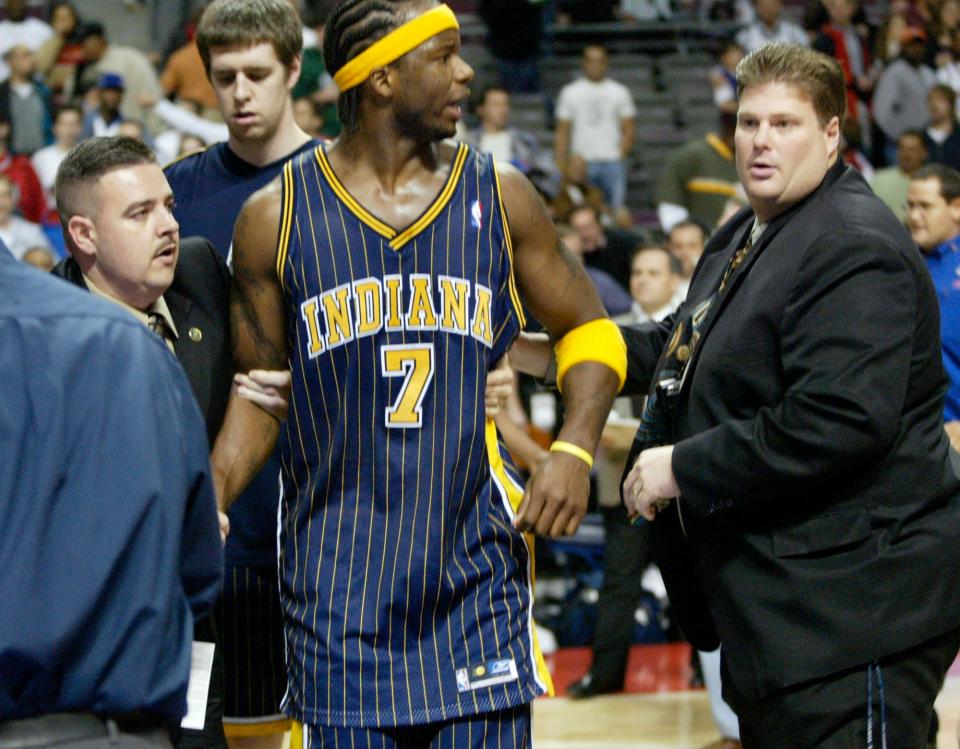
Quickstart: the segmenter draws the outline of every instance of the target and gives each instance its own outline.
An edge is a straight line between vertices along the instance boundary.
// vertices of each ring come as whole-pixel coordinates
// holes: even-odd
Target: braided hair
[[[404,23],[403,8],[418,0],[342,0],[331,13],[325,29],[323,51],[326,68],[331,75],[335,75],[345,64]],[[339,118],[346,132],[356,132],[359,127],[360,86],[339,94],[338,107]]]

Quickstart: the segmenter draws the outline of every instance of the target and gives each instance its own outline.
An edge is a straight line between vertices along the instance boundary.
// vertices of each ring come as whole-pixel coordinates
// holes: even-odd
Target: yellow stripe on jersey
[[[393,239],[397,233],[393,228],[379,220],[365,209],[360,203],[356,201],[339,180],[329,163],[325,152],[321,145],[315,151],[318,164],[327,181],[334,192],[362,222],[378,233],[388,239]]]
[[[294,213],[293,208],[294,198],[292,161],[288,161],[284,166],[282,172],[281,217],[277,250],[276,266],[277,274],[280,283],[281,289],[285,290],[284,279],[284,267],[288,253],[290,236]]]
[[[501,454],[496,426],[492,418],[487,418],[485,428],[485,439],[489,463],[494,479],[505,492],[514,515],[518,510],[523,498],[523,490],[507,472]],[[555,692],[552,678],[539,645],[535,623],[532,616],[533,606],[533,595],[536,575],[535,571],[534,538],[533,534],[525,533],[522,538],[527,550],[530,565],[528,587],[530,596],[529,607],[529,629],[532,645],[532,651],[537,674],[541,683],[546,687],[548,695],[554,696]]]
[[[228,737],[249,737],[282,734],[289,730],[296,731],[301,725],[287,718],[281,719],[262,722],[239,723],[224,719],[224,734]],[[295,746],[291,735],[290,747]]]
[[[508,283],[510,295],[518,320],[519,326],[521,330],[526,327],[526,321],[519,295],[516,287],[514,271],[513,250],[507,214],[503,202],[499,172],[494,164],[493,168],[497,194],[503,226],[506,246],[509,262],[509,276]]]
[[[390,241],[390,245],[394,250],[398,250],[433,222],[439,214],[446,206],[456,189],[458,185],[469,150],[466,144],[461,143],[459,147],[446,183],[438,197],[423,215],[409,227]]]

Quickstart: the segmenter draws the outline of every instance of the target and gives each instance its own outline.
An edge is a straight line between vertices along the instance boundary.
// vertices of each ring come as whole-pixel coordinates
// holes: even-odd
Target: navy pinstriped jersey
[[[512,272],[512,255],[492,159],[459,144],[444,188],[424,214],[405,231],[395,231],[362,208],[336,179],[322,146],[291,161],[283,172],[283,208],[277,266],[288,304],[293,393],[282,442],[284,493],[281,514],[281,591],[287,641],[288,711],[305,723],[349,726],[402,725],[432,722],[522,704],[549,689],[549,678],[537,648],[531,616],[532,559],[528,540],[509,525],[523,490],[501,457],[494,428],[484,415],[485,374],[505,352],[523,322]]]

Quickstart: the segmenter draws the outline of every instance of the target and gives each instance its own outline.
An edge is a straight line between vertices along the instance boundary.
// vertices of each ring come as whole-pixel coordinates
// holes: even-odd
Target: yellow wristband
[[[626,345],[619,327],[607,318],[599,318],[581,325],[567,332],[554,348],[557,365],[557,386],[563,393],[563,380],[568,370],[577,364],[586,361],[593,361],[607,366],[617,374],[619,382],[618,391],[623,387],[626,378],[627,364]]]
[[[581,459],[587,464],[589,468],[593,468],[593,458],[589,452],[582,448],[572,443],[560,440],[555,440],[550,447],[550,452],[562,452],[567,453]]]

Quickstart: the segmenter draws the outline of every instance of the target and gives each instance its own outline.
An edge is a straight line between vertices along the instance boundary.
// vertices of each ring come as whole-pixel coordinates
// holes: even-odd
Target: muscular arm
[[[257,369],[279,370],[288,368],[285,307],[283,295],[275,268],[276,245],[280,218],[281,201],[280,184],[277,180],[256,193],[246,202],[235,226],[233,247],[234,279],[231,296],[231,322],[235,370],[241,372]],[[218,435],[211,458],[214,480],[219,506],[226,510],[271,455],[279,434],[279,421],[255,404],[238,396],[234,386],[222,428]]]
[[[519,287],[532,313],[545,327],[552,341],[558,340],[575,327],[606,316],[603,306],[580,261],[563,247],[539,197],[526,179],[513,169],[503,168],[501,174],[503,195],[514,251],[514,268]],[[574,533],[586,509],[589,470],[585,462],[567,453],[552,453],[533,473],[516,520],[518,529],[556,536]],[[565,420],[558,439],[577,445],[592,454],[595,450],[605,421],[618,388],[617,374],[605,365],[593,362],[582,362],[570,368],[563,381]]]

